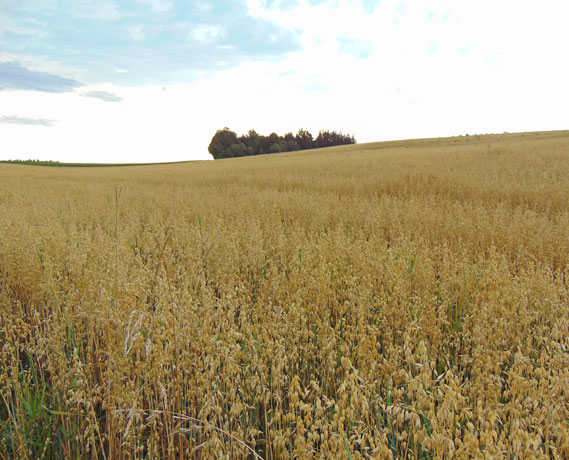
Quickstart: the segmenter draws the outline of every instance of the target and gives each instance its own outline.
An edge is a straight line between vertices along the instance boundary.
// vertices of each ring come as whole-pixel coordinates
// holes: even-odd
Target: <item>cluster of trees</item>
[[[297,134],[287,133],[283,136],[273,133],[268,136],[258,134],[255,130],[251,130],[245,135],[237,136],[236,133],[225,127],[215,133],[208,147],[209,153],[216,159],[276,153],[351,144],[356,143],[354,136],[334,131],[320,131],[315,139],[307,129],[300,129]]]

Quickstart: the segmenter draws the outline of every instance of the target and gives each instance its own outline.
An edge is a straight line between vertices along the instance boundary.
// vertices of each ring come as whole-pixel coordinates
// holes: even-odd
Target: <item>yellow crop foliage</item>
[[[0,165],[0,458],[172,459],[241,458],[287,459],[436,458],[569,458],[569,132],[548,132],[355,145],[322,150],[199,163],[109,168],[58,168]]]

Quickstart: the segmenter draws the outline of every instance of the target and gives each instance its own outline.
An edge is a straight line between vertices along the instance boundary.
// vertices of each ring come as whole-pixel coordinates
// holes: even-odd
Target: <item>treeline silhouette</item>
[[[354,136],[334,131],[321,130],[316,138],[306,129],[300,129],[295,136],[290,132],[282,136],[272,132],[269,136],[262,135],[253,130],[249,130],[247,134],[239,136],[226,127],[217,131],[210,142],[208,149],[210,154],[216,159],[249,156],[303,150],[351,144],[356,144]]]
[[[56,161],[48,160],[43,160],[33,159],[23,160],[18,159],[14,160],[0,160],[0,163],[13,164],[25,165],[48,166],[55,166],[60,165],[60,162]]]

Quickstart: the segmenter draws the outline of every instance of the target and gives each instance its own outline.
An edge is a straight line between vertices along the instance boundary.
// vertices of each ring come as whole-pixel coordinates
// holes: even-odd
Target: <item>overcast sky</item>
[[[316,135],[320,129],[332,129],[354,134],[358,142],[482,133],[569,129],[569,28],[567,24],[569,9],[565,1],[477,0],[394,1],[390,0],[53,0],[0,0],[0,159],[31,158],[81,162],[143,162],[211,159],[206,149],[215,131],[226,126],[240,134],[253,129],[263,134],[280,133],[306,128]]]

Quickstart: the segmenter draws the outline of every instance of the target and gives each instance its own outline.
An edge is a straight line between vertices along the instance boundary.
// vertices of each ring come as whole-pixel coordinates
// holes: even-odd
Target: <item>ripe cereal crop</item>
[[[332,459],[569,458],[569,132],[545,132],[365,144],[294,153],[194,163],[98,168],[61,168],[0,164],[0,459]]]

